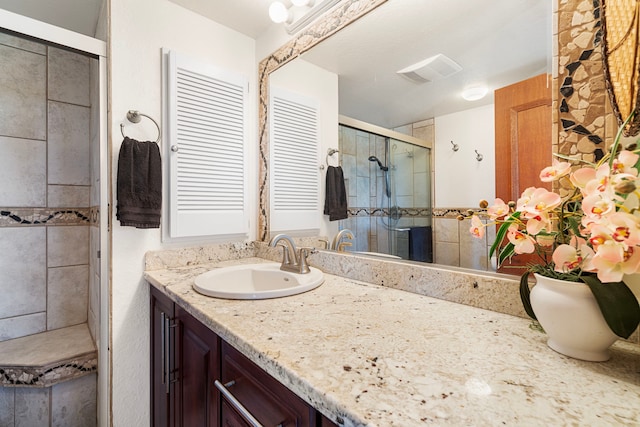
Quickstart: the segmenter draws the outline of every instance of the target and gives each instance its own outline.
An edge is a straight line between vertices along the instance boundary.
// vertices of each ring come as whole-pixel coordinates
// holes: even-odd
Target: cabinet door
[[[222,382],[237,401],[264,426],[294,427],[315,426],[316,411],[283,385],[265,372],[256,365],[225,342],[222,342]],[[228,425],[235,426],[234,422],[229,422]]]
[[[220,375],[219,362],[219,338],[209,329],[178,306],[175,312],[179,321],[178,340],[179,340],[177,362],[179,368],[177,374],[177,400],[181,418],[179,425],[186,427],[217,427],[220,414],[218,406],[219,395],[213,383]]]
[[[171,327],[174,317],[174,305],[172,301],[153,287],[151,287],[151,404],[151,425],[155,427],[168,427],[176,425],[172,419],[174,412],[172,393],[174,386],[171,381],[173,350]]]

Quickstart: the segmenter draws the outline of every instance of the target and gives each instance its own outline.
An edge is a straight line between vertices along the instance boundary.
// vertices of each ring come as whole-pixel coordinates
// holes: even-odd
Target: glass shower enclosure
[[[345,177],[345,182],[348,198],[349,218],[341,221],[339,228],[353,230],[354,240],[347,251],[388,255],[414,261],[432,262],[433,258],[431,207],[431,150],[427,147],[410,142],[397,133],[392,137],[340,124],[340,157]]]

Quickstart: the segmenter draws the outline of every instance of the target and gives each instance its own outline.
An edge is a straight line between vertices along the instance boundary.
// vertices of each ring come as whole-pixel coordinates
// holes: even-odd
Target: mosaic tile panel
[[[561,0],[558,9],[558,74],[557,83],[558,141],[557,152],[567,155],[575,156],[587,161],[596,161],[602,158],[606,152],[607,136],[611,131],[607,129],[607,106],[608,102],[603,65],[602,46],[601,0]]]

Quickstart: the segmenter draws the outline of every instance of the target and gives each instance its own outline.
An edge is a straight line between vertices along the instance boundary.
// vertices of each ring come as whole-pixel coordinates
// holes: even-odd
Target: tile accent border
[[[0,208],[0,227],[28,226],[41,225],[87,225],[91,223],[92,213],[90,208],[58,209],[60,208]],[[96,214],[96,218],[100,217]]]
[[[384,3],[389,0],[344,0],[332,10],[266,58],[260,62],[258,71],[259,91],[259,131],[259,179],[258,188],[259,194],[258,225],[257,235],[259,241],[266,241],[269,237],[269,182],[268,178],[269,156],[268,108],[269,104],[269,75],[279,68],[335,33],[339,31]]]
[[[348,215],[352,217],[356,216],[360,217],[367,216],[377,217],[388,216],[392,216],[391,211],[387,208],[374,208],[352,207],[348,209]],[[421,218],[430,218],[432,215],[432,210],[429,208],[399,208],[397,213],[404,217]]]
[[[97,371],[98,360],[96,351],[88,354],[46,366],[38,367],[0,367],[0,386],[9,387],[48,387],[58,383],[89,374]]]

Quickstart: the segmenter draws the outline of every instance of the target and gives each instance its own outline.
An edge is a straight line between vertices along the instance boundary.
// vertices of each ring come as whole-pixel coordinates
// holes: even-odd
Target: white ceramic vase
[[[549,337],[547,343],[550,348],[562,354],[578,359],[590,361],[607,361],[610,356],[608,349],[618,338],[608,326],[589,287],[581,282],[572,282],[554,279],[534,274],[536,278],[536,285],[532,288],[530,296],[532,308],[540,324]]]

